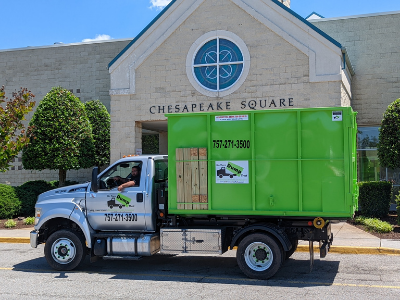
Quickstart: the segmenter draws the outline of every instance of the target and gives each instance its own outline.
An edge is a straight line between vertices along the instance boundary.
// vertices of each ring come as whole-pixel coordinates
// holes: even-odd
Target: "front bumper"
[[[34,230],[30,232],[30,244],[32,248],[37,248],[38,243],[38,239],[39,233]]]

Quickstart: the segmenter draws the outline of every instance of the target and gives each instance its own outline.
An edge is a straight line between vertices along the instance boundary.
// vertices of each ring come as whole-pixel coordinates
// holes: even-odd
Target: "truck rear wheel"
[[[283,258],[283,250],[276,240],[267,234],[255,233],[244,238],[239,244],[237,252],[237,262],[239,267],[246,276],[256,279],[267,279],[273,276],[278,271],[281,266]]]
[[[46,241],[44,251],[46,259],[48,263],[53,269],[63,271],[71,270],[77,267],[84,260],[86,252],[85,245],[85,241],[82,235],[78,232],[66,229],[54,232]]]

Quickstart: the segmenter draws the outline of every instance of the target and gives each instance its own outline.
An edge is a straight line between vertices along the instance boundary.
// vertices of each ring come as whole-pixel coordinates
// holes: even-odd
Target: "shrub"
[[[95,165],[99,167],[110,163],[110,115],[104,105],[100,100],[92,100],[85,103],[85,109],[89,120],[92,126],[92,130],[95,149]]]
[[[387,216],[389,212],[392,193],[393,188],[391,182],[382,181],[378,182],[359,182],[359,203],[361,214],[368,217],[374,217],[378,218]]]
[[[16,226],[16,222],[14,220],[10,219],[8,220],[4,223],[4,224],[6,228],[11,228]]]
[[[397,99],[389,105],[387,109],[384,114],[379,132],[379,141],[377,147],[377,152],[378,156],[381,166],[395,169],[400,167],[400,99]]]
[[[375,218],[369,218],[362,216],[360,216],[355,219],[355,224],[360,224],[366,226],[368,230],[371,230],[380,233],[387,233],[393,231],[393,227],[392,225],[388,223]]]
[[[400,194],[398,194],[395,199],[397,206],[396,205],[397,213],[397,222],[400,226]]]
[[[27,218],[23,220],[25,221],[23,221],[25,225],[33,225],[35,221],[35,217],[27,217]]]
[[[21,202],[21,207],[20,214],[24,216],[29,216],[34,215],[35,211],[34,208],[38,195],[42,193],[55,188],[52,184],[43,180],[38,180],[36,181],[29,181],[15,188],[17,196]]]
[[[0,184],[0,219],[6,219],[11,218],[15,216],[19,213],[21,207],[21,203],[16,194],[14,187],[8,186],[9,185]]]
[[[66,178],[67,170],[75,169],[88,168],[92,167],[95,163],[94,158],[95,148],[92,133],[92,128],[86,113],[84,104],[74,95],[69,91],[60,87],[55,87],[47,94],[40,103],[29,124],[33,127],[32,134],[33,137],[28,145],[23,149],[22,158],[22,162],[25,169],[42,170],[46,169],[59,170],[59,174],[60,186],[64,186]]]
[[[37,200],[37,198],[40,194],[53,189],[58,188],[59,181],[53,181],[47,182],[43,180],[38,180],[36,181],[30,181],[26,182],[20,186],[16,187],[15,190],[18,197],[21,202],[21,207],[20,214],[23,216],[32,216],[35,212],[34,208]],[[66,180],[65,185],[71,185],[76,184],[79,182],[71,181]]]

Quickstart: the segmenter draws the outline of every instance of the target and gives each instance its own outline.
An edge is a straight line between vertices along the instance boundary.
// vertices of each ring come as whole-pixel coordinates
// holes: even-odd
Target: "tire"
[[[297,249],[298,243],[298,239],[297,238],[289,240],[291,241],[292,246],[291,250],[285,252],[285,258],[288,259],[290,258]]]
[[[245,275],[251,278],[264,280],[271,277],[280,269],[284,255],[282,248],[274,238],[267,234],[257,233],[246,236],[239,244],[237,254],[237,262],[239,267]]]
[[[223,178],[223,175],[221,174],[220,173],[219,178]]]
[[[55,232],[46,240],[44,251],[45,257],[48,263],[53,269],[61,271],[65,271],[72,270],[79,266],[83,261],[85,257],[86,253],[85,239],[81,233],[67,229],[63,229]]]

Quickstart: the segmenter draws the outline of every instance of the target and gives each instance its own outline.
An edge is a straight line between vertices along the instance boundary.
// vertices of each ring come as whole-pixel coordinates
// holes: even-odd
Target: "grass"
[[[355,218],[355,223],[357,224],[366,226],[368,230],[373,231],[379,233],[388,233],[393,231],[393,226],[390,224],[384,221],[382,221],[376,218],[370,218],[362,216],[360,216]]]
[[[17,225],[15,221],[11,219],[10,219],[8,220],[7,220],[4,224],[6,228],[11,228],[16,226]]]

